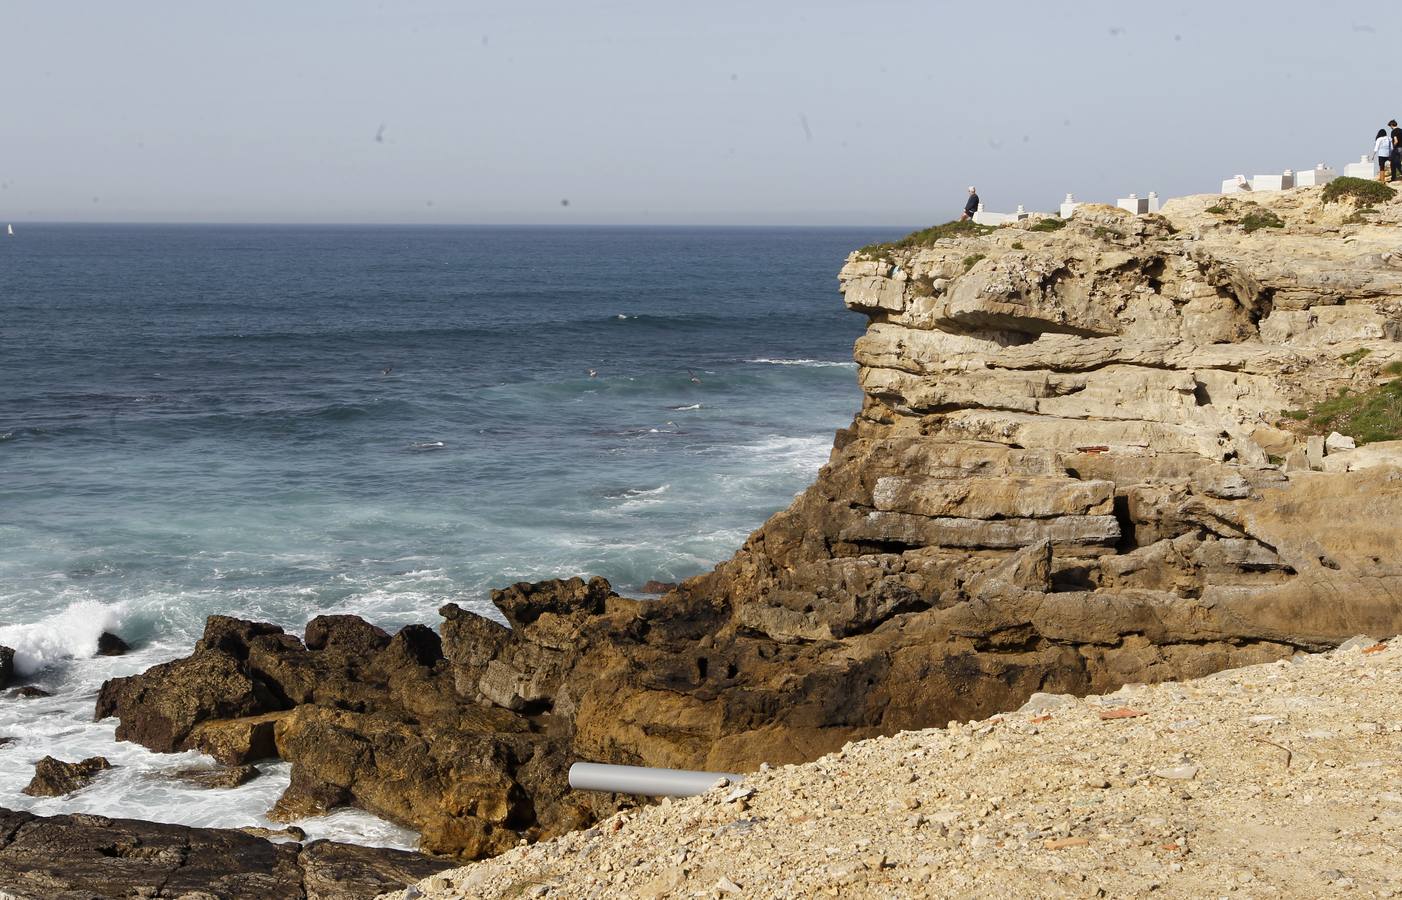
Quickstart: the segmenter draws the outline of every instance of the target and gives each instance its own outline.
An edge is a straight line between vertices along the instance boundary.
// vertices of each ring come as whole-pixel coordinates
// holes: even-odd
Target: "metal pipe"
[[[722,778],[736,785],[744,779],[740,774],[577,762],[569,768],[568,779],[570,787],[577,790],[590,790],[639,795],[681,797],[699,795],[709,790]]]

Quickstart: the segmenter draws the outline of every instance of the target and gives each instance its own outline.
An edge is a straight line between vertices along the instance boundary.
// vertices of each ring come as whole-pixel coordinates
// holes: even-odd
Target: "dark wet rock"
[[[368,900],[382,893],[398,890],[448,867],[448,862],[404,851],[354,846],[323,841],[277,843],[236,830],[194,828],[78,814],[47,817],[0,809],[0,887],[14,896],[51,898],[214,897],[223,900],[271,900],[275,898],[305,898],[309,900]]]
[[[50,756],[46,756],[36,763],[34,776],[22,792],[27,795],[39,797],[61,796],[73,793],[89,785],[99,772],[112,768],[108,760],[100,756],[91,757],[75,763],[66,762]]]
[[[51,697],[52,693],[36,686],[30,685],[26,685],[16,688],[11,692],[11,696],[23,699],[35,699]]]
[[[0,646],[0,688],[7,687],[14,677],[14,657],[15,653],[13,649],[5,646]]]
[[[667,582],[656,580],[650,580],[641,586],[641,593],[658,595],[665,594],[676,589],[678,585],[674,582]]]
[[[256,766],[246,765],[224,766],[213,768],[196,768],[179,770],[173,773],[171,777],[196,786],[208,788],[225,789],[237,787],[247,783],[260,776],[261,772]]]
[[[302,841],[306,839],[306,831],[296,826],[286,826],[282,828],[270,828],[259,826],[246,826],[234,830],[256,837],[271,839],[287,839]]]
[[[0,736],[0,747],[4,747],[14,743],[16,740],[16,738],[8,736]]]
[[[386,646],[391,638],[387,632],[354,615],[322,615],[312,619],[306,626],[304,643],[307,649],[320,651],[329,648],[364,657],[374,654]]]
[[[97,644],[97,656],[116,656],[123,655],[130,650],[129,645],[121,638],[113,633],[104,631],[99,637]]]

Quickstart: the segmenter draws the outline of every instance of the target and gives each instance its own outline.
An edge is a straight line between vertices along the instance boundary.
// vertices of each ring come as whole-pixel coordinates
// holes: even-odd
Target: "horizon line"
[[[926,226],[886,224],[804,224],[782,223],[755,224],[733,223],[659,223],[647,222],[625,223],[549,223],[395,222],[362,221],[340,222],[294,221],[281,222],[259,221],[148,221],[132,220],[110,221],[72,220],[16,220],[0,220],[11,225],[39,226],[196,227],[358,227],[407,228],[639,228],[732,228],[839,229],[862,228],[895,229]]]

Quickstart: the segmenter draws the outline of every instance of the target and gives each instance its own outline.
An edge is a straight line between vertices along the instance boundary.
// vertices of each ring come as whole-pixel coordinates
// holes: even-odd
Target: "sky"
[[[921,225],[954,218],[973,183],[990,211],[1053,210],[1065,194],[1103,201],[1154,190],[1164,197],[1215,190],[1224,178],[1358,160],[1383,122],[1402,114],[1394,39],[1402,32],[1384,7],[1334,6],[1292,0],[1154,3],[1115,0],[966,2],[731,2],[332,0],[227,3],[0,0],[0,221],[565,224]]]

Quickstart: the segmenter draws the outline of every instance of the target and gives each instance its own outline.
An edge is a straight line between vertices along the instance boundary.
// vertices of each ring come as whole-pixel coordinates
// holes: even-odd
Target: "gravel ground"
[[[739,786],[623,812],[590,829],[431,878],[391,898],[846,897],[1140,897],[1402,897],[1402,686],[1402,637],[1386,643],[1357,638],[1335,652],[1235,670],[1192,682],[1130,687],[1100,698],[1036,695],[1023,710],[990,719],[856,743],[809,764],[760,770]]]

